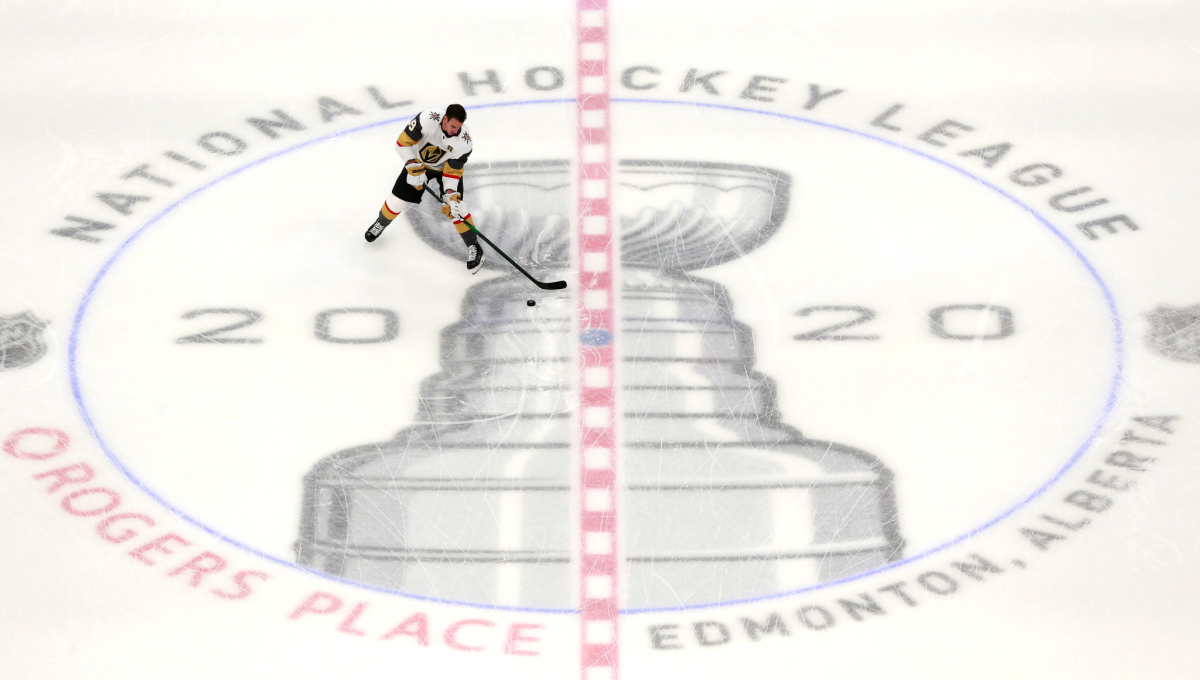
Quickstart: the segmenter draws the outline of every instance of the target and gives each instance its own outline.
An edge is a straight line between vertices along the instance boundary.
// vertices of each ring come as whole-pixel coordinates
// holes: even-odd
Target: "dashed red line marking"
[[[579,530],[581,669],[581,680],[616,680],[619,676],[618,616],[619,606],[619,571],[617,507],[617,427],[620,417],[615,404],[616,363],[615,358],[614,228],[612,211],[611,128],[608,61],[609,46],[607,0],[578,0],[576,17],[577,43],[577,235],[579,279],[578,302],[580,409]]]

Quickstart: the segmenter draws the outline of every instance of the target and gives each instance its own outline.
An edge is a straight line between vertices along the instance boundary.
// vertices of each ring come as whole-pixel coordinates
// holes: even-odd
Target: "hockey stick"
[[[463,223],[467,225],[474,233],[522,274],[537,286],[544,290],[557,290],[567,288],[567,281],[559,281],[543,282],[535,278],[478,230],[474,225],[463,219]],[[436,195],[429,187],[428,180],[423,188],[431,195],[444,205],[448,205],[446,201]]]

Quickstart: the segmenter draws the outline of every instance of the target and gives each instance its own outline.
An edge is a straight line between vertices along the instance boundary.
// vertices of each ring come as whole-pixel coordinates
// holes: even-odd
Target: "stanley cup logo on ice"
[[[752,329],[736,321],[725,287],[687,273],[735,259],[765,243],[785,219],[792,190],[788,174],[762,167],[698,162],[623,160],[615,168],[621,263],[619,314],[621,541],[624,607],[667,607],[770,595],[870,571],[900,558],[902,549],[891,473],[872,455],[843,445],[814,441],[781,420],[772,379],[755,371]],[[355,447],[323,459],[306,477],[298,562],[349,580],[428,597],[511,606],[571,608],[575,597],[573,558],[576,478],[574,372],[579,343],[608,343],[609,337],[575,336],[572,295],[544,298],[536,309],[525,306],[532,289],[518,274],[512,273],[473,285],[462,305],[462,320],[442,330],[441,372],[424,380],[416,423],[388,441]],[[570,265],[571,165],[565,160],[472,165],[468,190],[480,226],[500,247],[542,277],[563,277]],[[423,241],[460,260],[460,239],[427,203],[409,217]],[[508,274],[505,262],[493,257],[486,266]]]

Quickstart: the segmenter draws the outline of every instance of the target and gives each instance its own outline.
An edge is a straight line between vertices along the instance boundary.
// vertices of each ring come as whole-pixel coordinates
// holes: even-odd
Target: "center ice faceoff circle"
[[[263,556],[365,586],[430,599],[497,607],[571,611],[572,364],[572,347],[616,345],[621,363],[624,595],[628,611],[704,606],[796,593],[852,579],[931,554],[999,521],[1042,491],[1082,453],[1111,408],[1120,368],[1119,324],[1105,285],[1079,253],[1049,223],[1001,189],[936,158],[853,130],[773,113],[665,102],[623,102],[614,107],[616,209],[623,229],[618,337],[572,331],[570,290],[526,306],[529,290],[499,266],[485,282],[470,281],[429,247],[455,257],[456,236],[430,211],[366,247],[359,235],[396,172],[385,152],[402,120],[337,134],[198,192],[134,235],[98,276],[77,317],[71,349],[72,377],[80,407],[109,456],[141,487],[204,530]],[[489,153],[468,168],[468,190],[481,228],[530,267],[567,275],[573,123],[570,106],[473,107],[472,135]],[[750,126],[766,143],[715,144],[718,134]],[[670,131],[643,115],[674,103]],[[510,130],[533,125],[545,134],[514,139]]]

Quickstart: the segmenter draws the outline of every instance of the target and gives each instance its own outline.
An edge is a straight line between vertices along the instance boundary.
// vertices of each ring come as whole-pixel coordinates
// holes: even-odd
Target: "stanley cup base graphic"
[[[619,351],[622,407],[620,462],[624,607],[667,607],[764,596],[870,571],[900,558],[902,546],[891,473],[873,456],[846,446],[809,440],[780,419],[772,380],[754,370],[753,331],[737,321],[725,287],[685,273],[733,259],[763,244],[780,225],[789,205],[790,178],[766,168],[690,162],[621,161],[617,178],[622,206]],[[352,448],[324,459],[307,474],[297,562],[357,582],[438,599],[516,606],[566,608],[574,605],[573,481],[581,462],[575,449],[572,389],[578,345],[607,345],[613,338],[574,335],[570,296],[546,299],[530,314],[528,282],[509,274],[473,285],[462,305],[462,321],[442,331],[441,372],[424,380],[416,423],[391,440]],[[563,161],[472,167],[475,213],[501,247],[546,276],[562,277],[569,264],[569,166]],[[413,226],[434,248],[453,254],[455,235],[432,217],[416,215]]]

